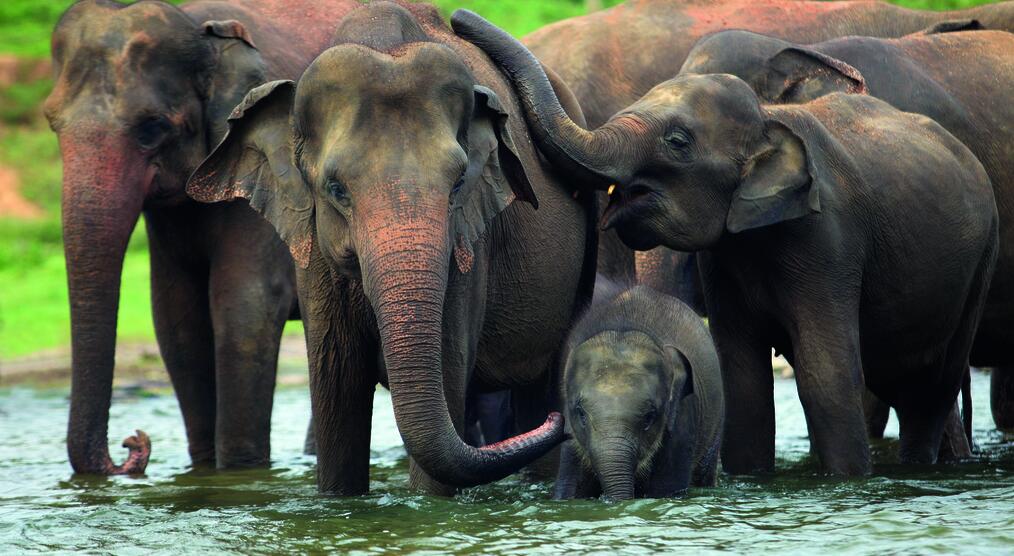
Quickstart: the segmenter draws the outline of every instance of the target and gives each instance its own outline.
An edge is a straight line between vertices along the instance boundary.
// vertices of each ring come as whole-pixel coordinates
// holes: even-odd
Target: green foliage
[[[16,169],[19,175],[22,195],[27,199],[52,214],[58,216],[60,202],[62,169],[58,142],[56,137],[44,122],[36,121],[30,126],[24,126],[5,129],[0,128],[0,164]]]
[[[35,222],[0,220],[0,301],[0,359],[25,355],[42,349],[70,344],[70,325],[66,275],[59,220],[54,218]],[[144,233],[140,225],[132,237],[123,269],[119,315],[118,338],[122,340],[150,340],[154,338],[150,307],[149,262]]]
[[[30,124],[37,117],[41,102],[45,99],[52,87],[52,82],[47,79],[34,81],[14,83],[9,87],[0,91],[0,120],[7,124],[14,125]]]
[[[69,343],[69,316],[59,214],[61,171],[58,143],[41,117],[41,105],[53,85],[49,78],[23,79],[7,88],[0,87],[0,164],[17,170],[23,196],[43,209],[46,216],[38,221],[0,220],[0,359]],[[49,55],[49,37],[58,17],[74,0],[0,0],[0,54],[28,60],[27,68]],[[446,16],[458,8],[468,8],[483,15],[518,37],[554,21],[584,14],[586,0],[434,0]],[[147,246],[143,228],[139,225],[132,238],[125,263],[121,289],[119,336],[123,339],[153,339],[150,311]],[[957,9],[984,3],[988,0],[894,0],[897,4],[920,9]],[[617,4],[621,0],[602,0],[604,8]],[[298,323],[293,323],[288,332],[299,334]],[[178,5],[183,0],[170,0]]]
[[[75,0],[3,0],[0,4],[0,53],[11,53],[20,56],[37,58],[49,56],[49,35],[60,16]],[[178,4],[183,0],[170,0],[171,3]]]

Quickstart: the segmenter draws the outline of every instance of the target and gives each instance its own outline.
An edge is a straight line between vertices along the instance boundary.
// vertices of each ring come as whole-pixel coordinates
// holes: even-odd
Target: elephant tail
[[[970,366],[966,366],[965,376],[964,374],[961,390],[962,402],[962,418],[964,431],[970,447],[973,447],[972,432],[972,403],[970,386]]]

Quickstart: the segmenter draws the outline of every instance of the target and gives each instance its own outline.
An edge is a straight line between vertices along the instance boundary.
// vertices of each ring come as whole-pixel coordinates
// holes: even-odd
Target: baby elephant
[[[564,444],[555,498],[593,497],[601,493],[608,498],[663,497],[683,493],[690,485],[711,486],[715,484],[724,415],[722,382],[716,350],[703,322],[685,303],[640,285],[595,305],[574,328],[568,341],[564,362],[563,391],[566,419],[574,439]]]
[[[621,239],[636,250],[662,245],[681,251],[701,251],[700,268],[712,333],[720,356],[727,407],[722,456],[723,470],[736,473],[774,469],[775,425],[771,347],[786,355],[793,366],[814,452],[829,472],[847,475],[869,474],[871,465],[862,401],[863,386],[896,409],[900,427],[901,457],[904,462],[935,462],[946,422],[959,391],[996,260],[998,217],[990,181],[982,165],[967,147],[930,118],[901,111],[868,95],[835,93],[804,104],[763,105],[745,81],[727,74],[681,75],[657,86],[595,131],[586,131],[565,116],[537,62],[518,42],[473,15],[459,12],[452,20],[459,34],[480,45],[513,79],[540,149],[558,166],[612,193],[603,226],[616,228]],[[857,91],[866,90],[857,73]]]

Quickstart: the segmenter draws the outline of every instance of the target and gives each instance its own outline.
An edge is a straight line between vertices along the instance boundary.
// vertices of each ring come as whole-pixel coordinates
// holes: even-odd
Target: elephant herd
[[[958,411],[959,392],[968,393],[969,364],[992,367],[993,414],[999,428],[1014,427],[1014,250],[1014,1],[954,12],[921,12],[872,1],[632,0],[608,10],[554,24],[519,41],[470,11],[458,10],[447,23],[433,6],[402,0],[196,0],[178,7],[159,1],[81,0],[63,14],[52,35],[55,84],[44,111],[59,139],[64,165],[62,212],[71,309],[73,373],[67,446],[75,473],[143,474],[152,445],[143,431],[123,442],[131,453],[122,465],[111,460],[107,440],[121,269],[129,235],[143,212],[151,256],[152,306],[158,343],[181,408],[192,464],[229,468],[268,465],[271,408],[281,332],[287,320],[302,319],[306,335],[319,491],[342,496],[367,493],[373,397],[378,382],[389,388],[414,487],[440,495],[552,464],[558,497],[667,496],[714,481],[717,474],[773,471],[775,429],[771,348],[786,355],[794,369],[813,449],[824,469],[834,474],[867,475],[877,416],[892,407],[899,417],[902,461],[934,463],[944,444],[958,457],[968,454],[970,404]],[[511,433],[466,435],[479,413]]]

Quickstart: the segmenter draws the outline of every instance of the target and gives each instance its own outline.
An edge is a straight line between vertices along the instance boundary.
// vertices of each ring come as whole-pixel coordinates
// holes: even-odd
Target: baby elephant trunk
[[[638,451],[634,443],[630,438],[623,436],[616,436],[602,440],[592,454],[592,462],[601,485],[603,497],[610,500],[628,500],[634,498]]]

